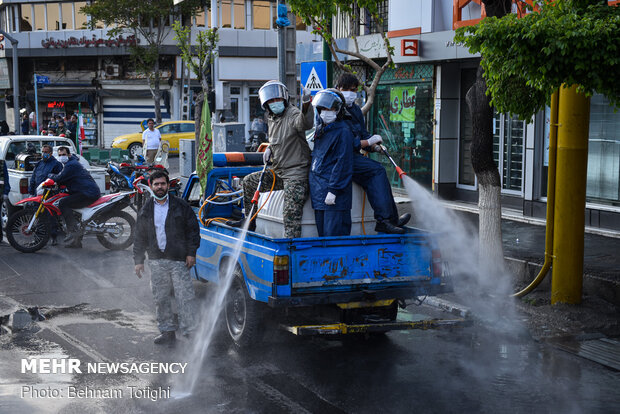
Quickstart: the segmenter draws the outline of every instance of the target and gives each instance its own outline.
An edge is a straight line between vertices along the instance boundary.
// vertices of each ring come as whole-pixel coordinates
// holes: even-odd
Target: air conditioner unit
[[[118,77],[120,73],[120,68],[118,64],[108,64],[110,65],[106,65],[104,70],[107,77]]]

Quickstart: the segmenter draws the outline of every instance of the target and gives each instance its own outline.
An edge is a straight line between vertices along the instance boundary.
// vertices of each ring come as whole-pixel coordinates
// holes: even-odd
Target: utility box
[[[195,139],[179,139],[179,169],[181,177],[189,177],[196,169],[196,162]]]
[[[215,123],[213,126],[214,152],[241,152],[245,151],[245,124],[241,123],[234,123]]]

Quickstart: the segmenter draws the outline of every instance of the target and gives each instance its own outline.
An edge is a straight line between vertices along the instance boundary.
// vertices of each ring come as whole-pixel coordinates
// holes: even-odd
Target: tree
[[[202,91],[197,98],[194,115],[196,125],[195,132],[196,130],[195,142],[197,153],[200,142],[200,126],[202,107],[204,101],[208,95],[209,89],[207,73],[217,53],[216,50],[219,39],[216,28],[212,30],[211,29],[199,30],[196,37],[196,46],[191,46],[191,27],[183,26],[177,21],[173,23],[173,29],[175,33],[175,39],[180,50],[181,57],[185,63],[196,76],[201,85]]]
[[[142,45],[137,44],[130,46],[131,57],[138,73],[145,74],[154,102],[155,114],[157,123],[161,123],[161,109],[160,104],[161,94],[160,87],[161,83],[160,54],[161,47],[170,32],[169,18],[174,15],[193,16],[199,8],[204,6],[204,0],[186,0],[175,6],[172,0],[155,0],[145,1],[123,0],[93,0],[90,4],[83,7],[81,11],[90,17],[89,25],[92,30],[98,22],[102,22],[109,27],[108,36],[114,37],[124,33],[134,35],[136,39],[143,39],[147,43]]]
[[[467,94],[466,99],[473,117],[472,165],[479,182],[480,232],[480,252],[489,252],[497,261],[502,254],[500,187],[499,173],[492,157],[492,105],[499,112],[508,112],[528,121],[548,102],[553,91],[563,84],[579,84],[583,91],[590,94],[596,91],[606,94],[617,105],[620,89],[617,80],[619,74],[620,8],[607,6],[604,0],[540,1],[532,12],[520,18],[515,14],[510,14],[511,0],[482,0],[488,16],[477,25],[456,30],[455,40],[468,46],[471,53],[481,53],[481,61],[476,82]]]
[[[353,73],[352,68],[338,59],[337,53],[348,55],[361,60],[374,70],[375,74],[370,86],[362,84],[367,96],[366,104],[361,108],[364,115],[368,112],[374,102],[375,92],[381,78],[386,69],[394,66],[392,58],[394,48],[390,45],[387,35],[383,29],[383,21],[378,14],[378,7],[384,0],[288,0],[287,2],[291,7],[292,12],[303,19],[306,24],[314,26],[313,33],[319,34],[326,42],[331,52],[335,63],[340,69]],[[374,25],[383,40],[387,58],[384,64],[380,64],[361,53],[357,40],[361,16],[361,11],[365,11]],[[331,32],[331,19],[340,13],[349,17],[347,38],[351,38],[354,44],[355,50],[351,51],[342,49],[338,46]]]

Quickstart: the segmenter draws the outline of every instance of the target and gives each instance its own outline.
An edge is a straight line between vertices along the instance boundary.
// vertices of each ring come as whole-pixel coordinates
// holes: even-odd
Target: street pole
[[[285,27],[279,26],[278,29],[278,54],[279,76],[279,81],[286,85],[286,60]],[[285,4],[285,0],[278,0],[278,4]]]
[[[37,77],[36,73],[32,76],[34,76],[34,86],[35,98],[36,128],[36,135],[39,135],[40,131],[39,124],[39,115],[38,104],[37,81]]]
[[[14,117],[15,124],[14,126],[16,135],[20,126],[19,113],[19,90],[18,67],[18,53],[17,51],[18,41],[3,30],[0,30],[0,33],[4,35],[12,44],[12,51],[13,81],[14,110]]]

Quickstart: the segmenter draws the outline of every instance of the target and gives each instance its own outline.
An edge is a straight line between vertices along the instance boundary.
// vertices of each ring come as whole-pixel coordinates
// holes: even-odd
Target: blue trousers
[[[340,236],[346,236],[350,235],[351,229],[351,217],[350,210],[315,210],[315,220],[319,237]]]
[[[389,221],[394,225],[398,219],[398,211],[392,194],[391,187],[384,167],[378,162],[360,154],[355,154],[353,161],[353,181],[364,188],[370,204],[374,211],[374,216],[377,221]]]

